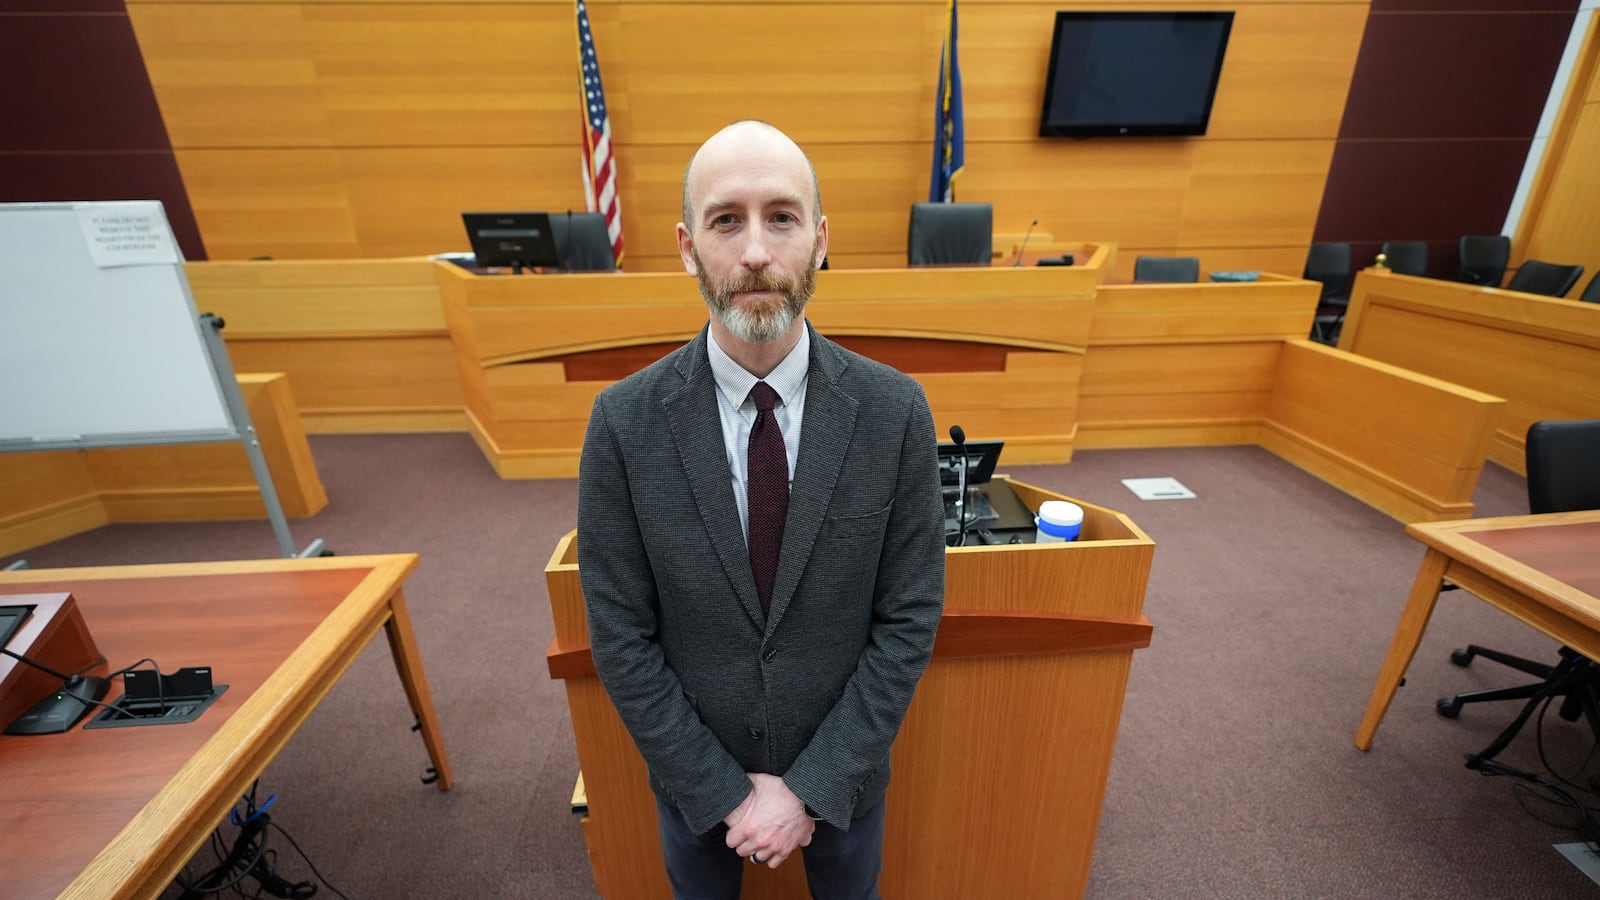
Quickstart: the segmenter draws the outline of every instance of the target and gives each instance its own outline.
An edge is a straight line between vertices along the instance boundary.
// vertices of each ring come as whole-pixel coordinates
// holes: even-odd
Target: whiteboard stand
[[[198,314],[175,239],[159,201],[103,201],[72,203],[0,203],[0,371],[0,453],[241,441],[283,556],[295,559],[330,554],[319,538],[297,553],[269,469],[219,330],[224,325],[218,316]]]
[[[210,312],[199,316],[207,351],[215,370],[230,417],[237,429],[237,439],[241,441],[261,491],[268,517],[283,555],[290,558],[307,558],[333,554],[325,551],[325,542],[320,538],[313,539],[305,548],[297,552],[267,463],[220,333],[225,324],[224,320]]]

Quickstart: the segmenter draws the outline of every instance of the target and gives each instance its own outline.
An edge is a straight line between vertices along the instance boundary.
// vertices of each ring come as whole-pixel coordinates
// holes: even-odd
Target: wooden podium
[[[1083,535],[1073,544],[979,546],[947,550],[945,610],[932,658],[894,747],[881,886],[885,896],[926,898],[1015,897],[1080,897],[1085,890],[1133,650],[1148,646],[1152,627],[1141,611],[1155,543],[1123,514],[1078,501],[1085,511]],[[671,896],[660,852],[655,809],[643,761],[593,671],[573,531],[560,540],[545,570],[556,631],[547,659],[551,677],[565,680],[588,807],[583,823],[597,890],[607,900],[665,900]],[[807,899],[803,866],[795,859],[776,870],[747,866],[743,897],[764,900]],[[1058,495],[1022,483],[1010,482],[1029,509]]]

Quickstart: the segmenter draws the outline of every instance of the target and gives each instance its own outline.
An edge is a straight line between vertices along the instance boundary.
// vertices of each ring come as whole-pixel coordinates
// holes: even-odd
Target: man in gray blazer
[[[580,470],[578,549],[593,655],[600,677],[650,769],[669,878],[679,898],[738,898],[743,858],[776,868],[800,847],[812,895],[830,900],[876,897],[890,750],[931,650],[943,602],[943,518],[932,416],[919,384],[897,371],[840,347],[815,332],[802,316],[829,238],[813,167],[798,146],[771,125],[747,120],[725,128],[701,146],[684,173],[684,221],[676,227],[680,252],[712,312],[708,326],[685,346],[600,393],[591,415]]]

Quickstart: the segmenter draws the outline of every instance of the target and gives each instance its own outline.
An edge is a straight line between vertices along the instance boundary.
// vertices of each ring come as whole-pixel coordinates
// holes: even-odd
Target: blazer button
[[[768,663],[773,662],[778,654],[777,648],[769,648],[764,655],[764,661]]]
[[[755,740],[759,740],[763,738],[763,733],[760,729],[754,728],[750,728],[748,732],[749,736]]]

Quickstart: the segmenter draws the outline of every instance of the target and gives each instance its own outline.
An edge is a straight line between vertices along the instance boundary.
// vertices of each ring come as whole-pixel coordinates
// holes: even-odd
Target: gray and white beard
[[[720,285],[713,285],[697,253],[693,253],[700,290],[709,309],[736,339],[749,343],[771,343],[784,335],[801,315],[815,288],[816,261],[814,251],[806,269],[798,278],[782,276],[766,271],[744,271]],[[779,293],[784,299],[776,308],[765,306],[758,308],[739,304],[735,298],[738,294],[758,291]]]

